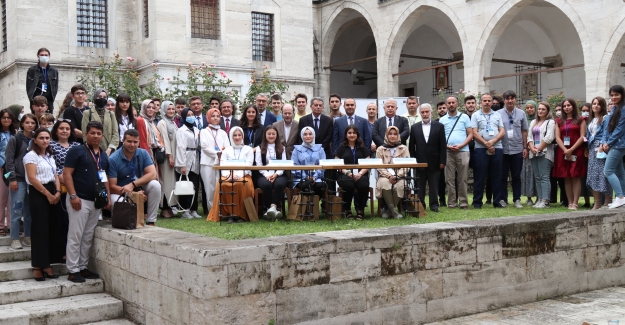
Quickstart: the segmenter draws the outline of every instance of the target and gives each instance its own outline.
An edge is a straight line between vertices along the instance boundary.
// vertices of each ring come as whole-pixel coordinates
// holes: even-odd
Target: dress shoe
[[[430,210],[433,212],[439,212],[439,208],[437,207],[432,207]]]

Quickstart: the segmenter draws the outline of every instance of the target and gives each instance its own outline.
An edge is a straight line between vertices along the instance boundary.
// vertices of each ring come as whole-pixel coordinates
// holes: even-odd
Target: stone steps
[[[99,322],[84,324],[81,325],[134,325],[136,324],[132,322],[125,319],[117,319],[113,320],[110,320]]]
[[[14,304],[16,303],[57,298],[70,296],[104,292],[104,283],[102,279],[88,280],[84,283],[74,283],[67,280],[65,276],[55,279],[47,279],[41,282],[35,281],[34,279],[20,280],[4,282],[0,282],[0,305]]]
[[[33,279],[31,261],[18,261],[16,262],[8,262],[0,263],[0,282],[20,280],[29,279]],[[56,264],[52,266],[54,274],[60,275],[64,275],[68,274],[68,270],[64,264]]]
[[[9,235],[5,236],[0,237],[0,246],[10,246],[10,245],[12,241]],[[20,236],[20,240],[23,239],[23,236]]]
[[[7,246],[0,246],[0,263],[6,262],[23,261],[27,261],[31,259],[31,247],[23,247],[23,249],[14,250]]]
[[[4,305],[0,306],[0,324],[18,324],[41,325],[56,324],[75,325],[101,321],[117,319],[123,317],[123,305],[121,301],[105,293],[96,293],[68,297],[26,302]]]

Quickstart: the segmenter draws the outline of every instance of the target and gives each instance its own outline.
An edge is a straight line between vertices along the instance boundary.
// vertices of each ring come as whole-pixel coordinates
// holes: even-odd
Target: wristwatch
[[[71,196],[70,194],[70,199],[73,199],[77,197],[77,194],[72,194]]]

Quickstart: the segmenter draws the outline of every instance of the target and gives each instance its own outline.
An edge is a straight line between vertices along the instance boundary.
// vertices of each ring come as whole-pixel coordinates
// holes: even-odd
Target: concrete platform
[[[463,317],[456,318],[440,322],[431,323],[428,325],[455,325],[459,324],[468,325],[493,325],[554,324],[573,324],[580,325],[585,322],[592,325],[607,325],[609,320],[619,320],[625,324],[625,287],[613,287],[604,289],[536,302]]]

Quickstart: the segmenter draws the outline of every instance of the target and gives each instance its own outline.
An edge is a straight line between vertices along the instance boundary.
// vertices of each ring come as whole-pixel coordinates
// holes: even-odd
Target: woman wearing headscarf
[[[182,175],[187,175],[189,181],[193,183],[195,190],[194,196],[188,195],[179,197],[179,202],[182,208],[186,210],[182,216],[183,219],[202,218],[197,212],[198,204],[199,178],[200,164],[199,130],[195,125],[195,117],[193,111],[189,108],[185,108],[182,112],[182,116],[184,117],[183,124],[176,132],[176,141],[175,164],[176,169],[175,180],[178,181]]]
[[[97,121],[103,123],[103,136],[99,147],[106,152],[108,157],[119,146],[119,133],[117,121],[114,113],[106,109],[108,101],[108,95],[105,89],[99,88],[93,92],[93,100],[95,107],[84,111],[81,124],[83,131],[87,129],[87,124],[91,121]],[[86,132],[83,132],[83,141],[86,141]]]
[[[173,191],[175,182],[175,173],[174,169],[175,165],[176,133],[178,129],[173,119],[175,115],[175,109],[174,104],[170,101],[165,101],[161,104],[160,111],[162,119],[158,122],[157,127],[160,133],[165,146],[165,160],[160,166],[160,180],[162,191],[164,196],[162,204],[161,216],[165,218],[170,218],[174,215],[169,205],[168,200],[171,192]]]
[[[221,181],[216,184],[213,200],[215,208],[212,208],[207,218],[207,221],[220,222],[220,216],[228,216],[228,223],[249,221],[244,204],[246,198],[254,196],[254,187],[251,176],[251,170],[221,170]],[[220,162],[231,160],[244,160],[247,166],[252,166],[254,159],[254,153],[251,147],[244,144],[244,133],[242,127],[231,127],[229,138],[232,145],[225,148],[222,152]],[[220,192],[224,193],[220,197]]]
[[[396,218],[403,218],[402,214],[397,211],[396,207],[399,201],[405,195],[404,190],[406,183],[403,177],[406,175],[409,170],[404,168],[399,169],[391,168],[378,168],[378,178],[376,192],[377,199],[384,199],[388,208],[382,213],[382,217],[386,219],[393,217]],[[376,158],[381,158],[384,165],[393,164],[393,159],[409,157],[409,152],[407,147],[401,144],[400,133],[398,127],[392,126],[387,128],[385,135],[384,144],[377,149],[376,154]]]
[[[536,183],[533,175],[531,163],[528,155],[523,161],[521,173],[521,195],[527,197],[527,205],[531,207],[534,203],[532,197],[536,195]],[[525,109],[528,125],[532,123],[536,119],[536,115],[538,107],[538,105],[534,100],[529,100],[526,104],[526,109]]]
[[[140,148],[146,149],[157,166],[164,161],[164,143],[155,123],[156,112],[158,108],[154,106],[153,100],[148,99],[142,102],[140,115],[136,120],[137,130],[140,136]],[[163,160],[159,158],[159,152],[163,152],[162,156]]]
[[[226,146],[230,146],[229,138],[225,131],[220,128],[221,114],[219,109],[212,108],[207,113],[208,127],[203,128],[200,132],[200,145],[201,149],[200,164],[200,172],[206,194],[208,211],[213,205],[213,200],[215,188],[217,181],[218,173],[211,167],[219,163],[219,156]]]
[[[110,111],[114,112],[116,107],[116,100],[114,98],[110,97],[109,97],[107,102],[106,109]]]
[[[295,165],[300,165],[304,166],[309,165],[319,165],[319,160],[326,159],[325,152],[321,144],[316,144],[315,141],[316,134],[312,127],[304,127],[300,133],[302,144],[294,146],[294,148],[291,159],[292,159]],[[293,179],[294,187],[298,187],[301,191],[308,192],[312,191],[321,198],[325,197],[326,185],[323,181],[324,171],[321,169],[317,170],[293,170]]]

